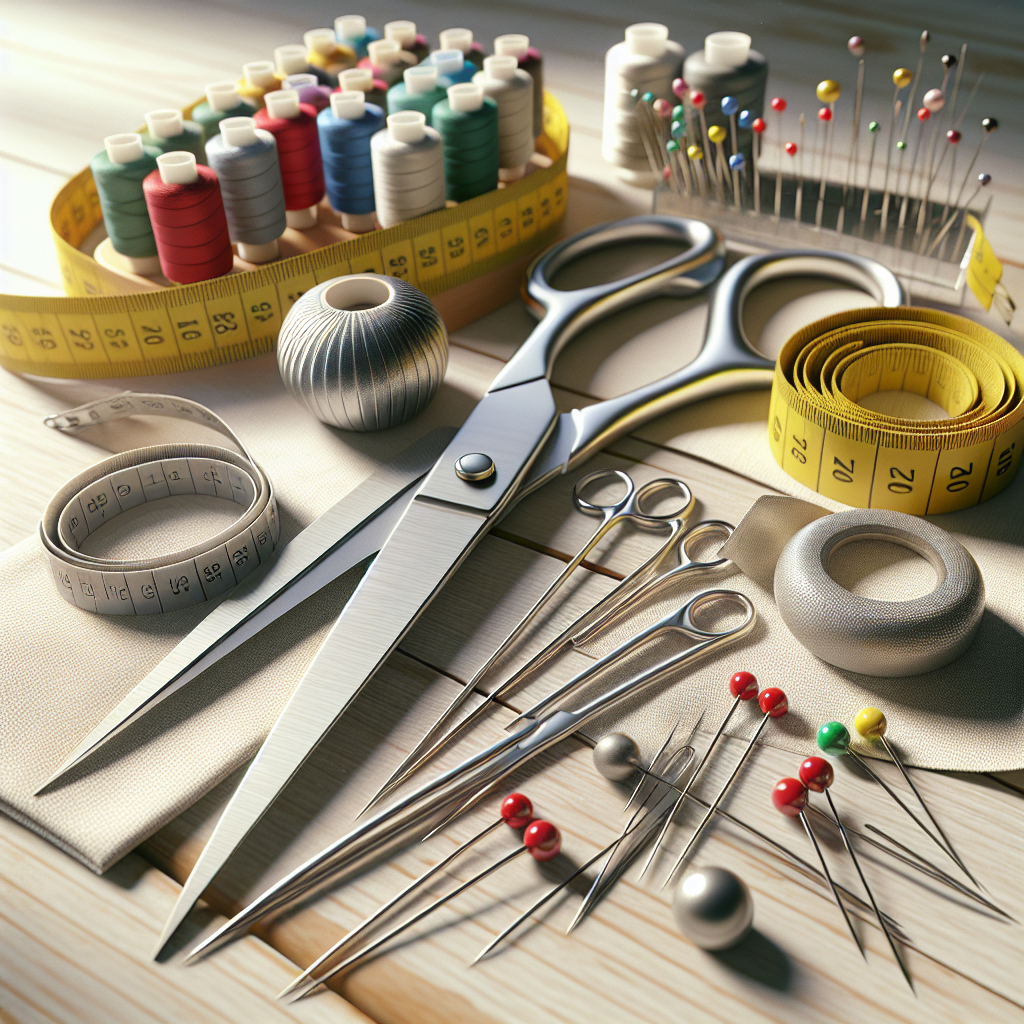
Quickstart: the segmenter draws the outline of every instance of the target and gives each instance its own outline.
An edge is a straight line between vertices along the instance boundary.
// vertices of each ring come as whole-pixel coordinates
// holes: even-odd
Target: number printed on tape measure
[[[547,135],[562,147],[554,162],[501,189],[398,226],[285,259],[255,270],[193,285],[135,294],[120,294],[124,284],[77,248],[103,220],[90,170],[77,174],[59,193],[50,212],[65,288],[75,299],[0,296],[0,365],[12,371],[60,377],[110,377],[172,372],[220,363],[271,351],[286,313],[305,290],[333,277],[366,272],[401,277],[432,295],[445,291],[527,254],[552,239],[565,210],[567,191],[566,156],[568,125],[560,105],[548,93],[544,97]]]
[[[940,311],[902,308],[841,313],[800,330],[784,346],[776,366],[769,412],[769,446],[778,464],[797,481],[827,497],[855,507],[887,508],[917,515],[944,513],[974,505],[999,493],[1017,475],[1024,441],[1024,358],[1003,339],[970,320]],[[947,420],[920,420],[891,418],[860,405],[860,400],[879,391],[902,391],[925,397],[947,410]]]

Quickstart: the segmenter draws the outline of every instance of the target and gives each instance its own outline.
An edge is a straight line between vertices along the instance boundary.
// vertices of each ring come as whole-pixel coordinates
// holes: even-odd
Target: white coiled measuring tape
[[[88,427],[133,415],[167,416],[203,424],[227,437],[240,451],[199,443],[168,444],[130,450],[104,460],[67,482],[46,507],[40,526],[40,537],[50,562],[59,593],[66,601],[82,609],[105,614],[140,615],[176,610],[217,598],[271,558],[279,545],[279,520],[271,483],[229,427],[209,409],[197,403],[170,395],[128,393],[98,400],[47,418],[45,424],[65,433],[75,433]],[[231,500],[245,511],[222,533],[164,557],[132,560],[105,559],[80,550],[88,535],[126,510],[150,501],[185,494],[203,494]]]

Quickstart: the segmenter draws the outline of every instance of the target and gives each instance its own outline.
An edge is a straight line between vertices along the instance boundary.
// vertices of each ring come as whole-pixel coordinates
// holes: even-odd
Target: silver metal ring
[[[871,509],[834,513],[808,524],[789,540],[775,568],[774,587],[776,602],[784,622],[799,642],[813,654],[832,665],[866,675],[896,677],[915,675],[942,667],[960,656],[974,640],[985,606],[984,584],[979,568],[970,553],[944,530],[916,517],[895,511]],[[912,549],[931,562],[939,581],[934,591],[912,600],[884,601],[858,596],[839,585],[827,572],[832,553],[849,542],[867,539],[885,540]]]

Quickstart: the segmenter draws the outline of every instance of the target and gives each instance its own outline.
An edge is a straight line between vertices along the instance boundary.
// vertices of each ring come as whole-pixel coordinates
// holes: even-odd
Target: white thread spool
[[[282,78],[292,74],[309,72],[308,47],[301,44],[288,44],[275,48],[274,55],[277,75]]]
[[[518,57],[511,55],[497,55],[484,58],[484,70],[476,74],[473,79],[498,105],[499,127],[499,181],[514,181],[522,177],[534,148],[533,117],[533,80],[529,73],[518,68]]]
[[[444,377],[448,356],[447,331],[440,316],[426,295],[402,279],[372,274],[358,274],[326,281],[303,294],[286,316],[278,336],[277,359],[282,378],[289,392],[322,422],[347,430],[370,431],[396,426],[420,412],[431,400]]]
[[[375,134],[371,140],[371,156],[377,219],[383,229],[401,222],[445,207],[445,190],[442,146],[438,131],[426,125],[425,115],[417,110],[398,111],[387,118],[387,130]]]
[[[636,88],[640,93],[651,92],[655,97],[672,101],[671,82],[680,75],[684,51],[681,45],[669,39],[667,27],[654,23],[638,23],[627,28],[624,41],[613,45],[606,54],[606,65],[602,154],[606,160],[618,168],[618,176],[629,183],[651,188],[658,181],[652,173],[642,139],[636,111],[636,100],[629,95]]]

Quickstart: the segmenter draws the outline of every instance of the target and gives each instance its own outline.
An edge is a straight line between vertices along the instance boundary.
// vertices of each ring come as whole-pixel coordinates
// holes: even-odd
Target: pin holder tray
[[[826,182],[820,228],[816,224],[820,182],[804,178],[800,219],[795,218],[798,177],[782,175],[780,217],[774,217],[776,175],[769,172],[761,176],[761,213],[754,212],[751,186],[741,189],[741,208],[726,194],[726,200],[680,192],[666,182],[655,188],[651,204],[654,212],[692,217],[714,223],[728,240],[762,249],[811,248],[846,252],[875,259],[905,280],[915,297],[932,299],[947,305],[963,304],[965,270],[961,267],[974,235],[957,220],[930,255],[925,255],[941,228],[944,203],[931,201],[922,233],[917,232],[920,201],[911,200],[903,229],[898,228],[900,203],[890,197],[890,217],[884,237],[880,228],[881,191],[871,190],[867,216],[862,229],[860,214],[864,189],[848,189],[842,232],[836,230],[843,201],[843,183]],[[969,209],[984,227],[991,199],[981,209]]]

